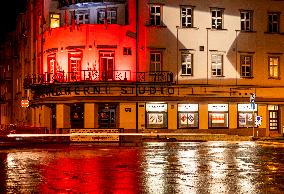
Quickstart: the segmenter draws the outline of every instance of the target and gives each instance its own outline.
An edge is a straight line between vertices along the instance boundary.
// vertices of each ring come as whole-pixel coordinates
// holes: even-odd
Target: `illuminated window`
[[[240,66],[241,76],[244,77],[251,77],[252,75],[252,56],[246,55],[241,55],[240,58],[241,58],[240,61],[241,65],[240,63],[241,68]]]
[[[50,28],[55,28],[60,27],[60,14],[54,13],[50,13]]]
[[[228,114],[228,104],[208,104],[208,115],[209,123],[208,127],[211,128],[228,128],[229,119]]]
[[[215,8],[213,9],[211,9],[212,19],[212,28],[215,29],[222,29],[223,27],[223,11],[224,11],[223,9]]]
[[[181,25],[183,28],[192,27],[193,27],[193,8],[191,7],[181,7]]]
[[[105,8],[103,9],[99,9],[97,13],[98,14],[97,18],[98,22],[98,24],[117,24],[117,8]]]
[[[76,24],[87,24],[91,23],[89,21],[89,10],[77,10],[75,14]]]
[[[157,51],[154,51],[150,53],[150,70],[151,72],[160,71],[162,70],[162,53]]]
[[[240,16],[241,14],[241,30],[244,31],[252,31],[253,27],[252,29],[252,13],[254,12],[250,11],[241,11]]]
[[[256,118],[257,114],[258,107],[256,103],[254,109],[253,108],[251,105],[252,104],[238,104],[238,127],[241,128],[253,127],[253,121],[254,123],[253,116],[253,111]],[[257,125],[254,126],[257,127]]]
[[[162,19],[161,18],[161,12],[162,6],[160,5],[150,5],[150,25],[153,26],[160,26],[161,24]]]
[[[211,75],[214,76],[222,76],[223,74],[223,55],[219,54],[212,54],[211,57]]]
[[[182,53],[181,56],[181,61],[182,71],[182,75],[188,75],[192,76],[193,74],[193,54],[189,53]]]
[[[269,13],[268,16],[268,32],[273,33],[278,33],[279,31],[279,20],[280,16],[279,13]]]
[[[270,56],[268,60],[269,60],[269,78],[277,78],[275,79],[279,78],[279,57],[272,57]]]
[[[131,48],[127,47],[124,47],[123,50],[123,55],[132,55],[132,51]]]
[[[277,105],[268,105],[269,115],[269,130],[274,131],[280,130],[279,129],[279,106]]]
[[[69,64],[68,75],[70,77],[68,77],[70,81],[80,81],[81,79],[81,74],[82,56],[82,52],[80,51],[72,51],[68,53],[68,60]]]

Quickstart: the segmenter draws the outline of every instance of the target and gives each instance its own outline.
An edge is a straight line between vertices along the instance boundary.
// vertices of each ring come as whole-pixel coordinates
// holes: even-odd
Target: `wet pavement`
[[[48,146],[44,148],[28,148],[0,150],[0,193],[100,193],[104,194],[121,193],[151,193],[155,194],[164,193],[198,193],[203,194],[210,193],[214,194],[225,193],[231,194],[236,193],[260,194],[267,193],[272,194],[284,193],[284,143],[252,142],[148,142],[139,147],[119,146],[100,146],[88,144],[83,145],[57,146]]]

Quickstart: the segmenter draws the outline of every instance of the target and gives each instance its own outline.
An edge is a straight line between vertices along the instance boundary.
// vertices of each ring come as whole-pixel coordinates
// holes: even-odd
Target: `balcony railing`
[[[119,82],[123,81],[124,82],[132,82],[134,81],[142,83],[144,82],[167,83],[173,83],[173,73],[168,71],[144,72],[136,72],[136,79],[131,77],[131,70],[117,70],[105,72],[100,72],[96,70],[82,70],[77,72],[69,72],[59,71],[55,74],[45,72],[44,74],[35,74],[27,75],[24,80],[24,88],[27,89],[32,85],[37,84],[52,84],[61,83],[84,82]]]

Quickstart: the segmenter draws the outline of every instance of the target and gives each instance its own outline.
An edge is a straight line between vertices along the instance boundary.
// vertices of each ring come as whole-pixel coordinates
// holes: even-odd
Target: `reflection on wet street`
[[[252,142],[150,142],[138,147],[115,146],[107,147],[90,145],[82,146],[67,146],[47,147],[43,149],[20,149],[0,150],[0,193],[124,193],[197,193],[203,194],[208,193],[214,194],[219,193],[246,193],[250,194],[263,193],[284,193],[284,144],[268,144]]]

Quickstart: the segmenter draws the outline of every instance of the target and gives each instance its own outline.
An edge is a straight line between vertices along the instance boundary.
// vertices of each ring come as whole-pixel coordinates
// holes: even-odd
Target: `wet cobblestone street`
[[[29,148],[0,150],[0,193],[151,193],[155,194],[162,193],[198,193],[202,194],[209,193],[229,193],[261,193],[284,193],[284,143],[274,144],[256,142],[148,142],[139,147],[119,146],[98,146],[89,144],[64,146],[48,146],[44,148]]]

